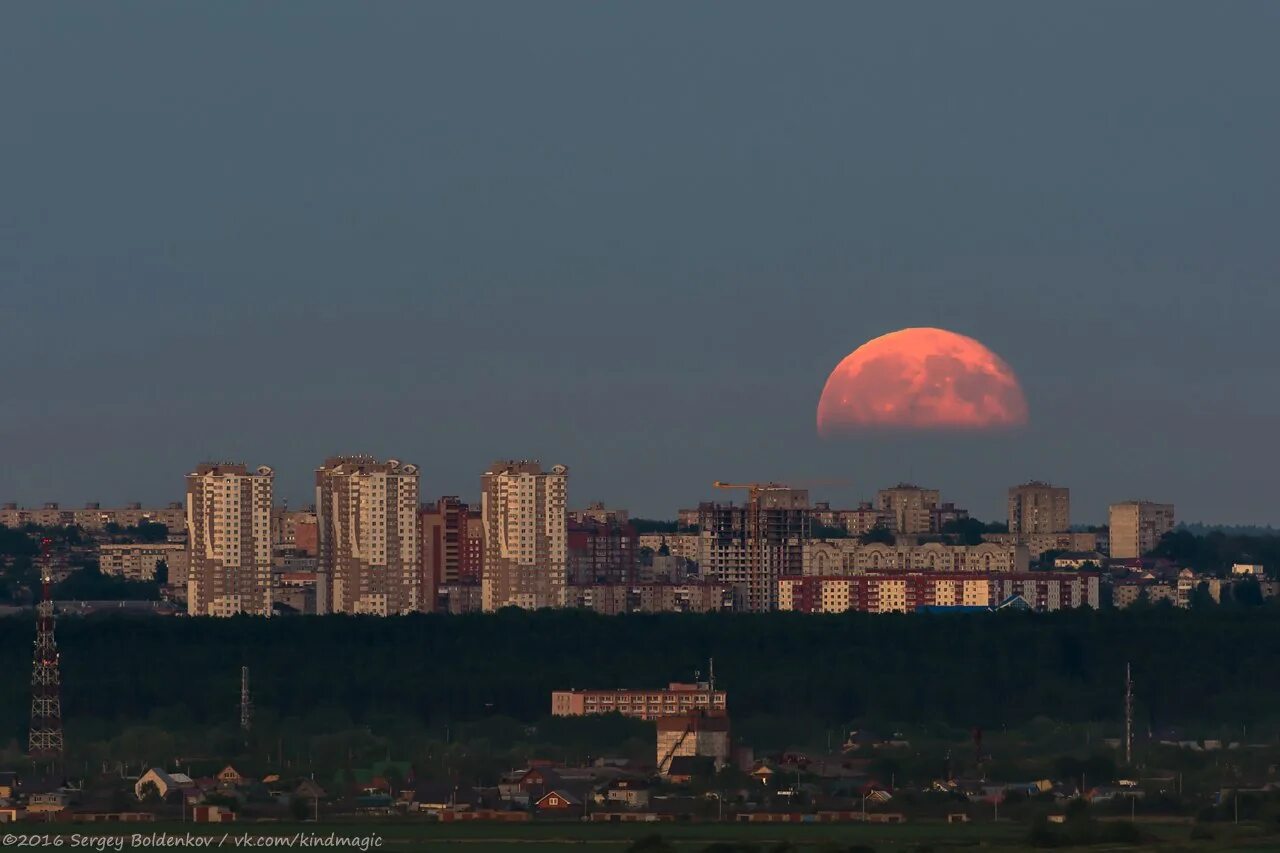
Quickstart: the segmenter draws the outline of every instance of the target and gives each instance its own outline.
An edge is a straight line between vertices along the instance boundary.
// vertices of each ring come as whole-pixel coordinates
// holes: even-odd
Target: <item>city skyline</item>
[[[19,72],[0,76],[11,133],[0,144],[9,177],[0,204],[0,347],[17,370],[0,407],[0,498],[28,503],[173,499],[172,473],[208,456],[271,460],[282,499],[306,501],[313,460],[349,450],[418,460],[431,492],[474,494],[472,471],[496,455],[565,460],[581,496],[607,498],[648,516],[717,479],[853,479],[846,500],[904,478],[965,497],[976,516],[995,516],[1006,484],[1033,478],[1072,483],[1080,517],[1100,522],[1107,502],[1143,496],[1178,504],[1185,518],[1215,523],[1276,523],[1267,466],[1280,403],[1259,392],[1278,377],[1267,321],[1280,309],[1277,244],[1280,119],[1266,108],[1278,70],[1272,6],[1237,3],[1206,15],[1197,3],[1039,9],[830,5],[782,14],[770,4],[694,7],[400,6],[373,16],[351,7],[315,16],[280,7],[70,9],[19,3],[3,10],[4,54]],[[824,443],[814,433],[814,410],[829,372],[855,347],[898,328],[936,326],[983,341],[1017,372],[1031,418],[1019,433],[1001,436],[878,436]]]
[[[1000,499],[975,501],[946,489],[935,488],[929,478],[887,480],[880,484],[869,484],[861,491],[837,479],[834,486],[807,487],[808,477],[793,488],[811,493],[810,502],[827,504],[834,510],[856,510],[862,505],[874,504],[882,494],[903,488],[918,489],[945,497],[945,504],[957,506],[968,511],[969,516],[988,523],[1002,523],[1010,519],[1011,488],[1044,487],[1077,493],[1077,485],[1024,478],[999,489]],[[683,511],[694,509],[700,502],[739,503],[739,499],[727,498],[711,482],[699,495],[676,498],[651,513],[636,512],[630,504],[611,495],[581,496],[577,494],[578,471],[575,465],[575,486],[567,510],[586,512],[594,506],[614,506],[624,508],[631,517],[673,521]],[[116,502],[93,499],[67,501],[53,500],[26,502],[0,495],[0,506],[29,510],[55,505],[65,512],[79,513],[98,509],[131,515],[131,509],[155,511],[162,508],[175,513],[182,502],[162,498],[154,502],[130,500]],[[1093,514],[1091,507],[1084,507],[1083,514],[1069,511],[1070,527],[1107,526],[1112,506],[1128,503],[1166,503],[1181,506],[1177,502],[1139,492],[1131,492],[1104,501]],[[472,476],[474,484],[470,490],[437,488],[426,475],[419,474],[419,465],[409,465],[421,481],[418,492],[423,508],[443,498],[455,498],[476,508],[480,506],[484,490],[482,474]],[[315,466],[307,470],[313,482],[310,493],[297,501],[281,495],[278,485],[273,487],[273,506],[300,509],[316,507]],[[1180,511],[1178,524],[1232,527],[1264,526],[1231,521],[1212,522],[1197,518],[1188,518]],[[230,466],[247,464],[227,458],[218,461],[204,460],[199,465]],[[366,454],[328,454],[325,459],[374,459]],[[511,457],[517,461],[537,464],[543,461],[536,457]],[[992,503],[991,512],[979,512],[972,507]],[[279,483],[281,471],[270,465],[274,482]],[[791,489],[791,484],[778,480],[768,482]],[[853,496],[846,499],[831,497],[836,494]],[[1070,503],[1078,509],[1080,505],[1073,499]]]

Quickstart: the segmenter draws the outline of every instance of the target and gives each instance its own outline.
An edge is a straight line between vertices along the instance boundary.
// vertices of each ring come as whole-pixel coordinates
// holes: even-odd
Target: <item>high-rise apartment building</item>
[[[422,603],[421,576],[422,553],[418,531],[419,493],[418,467],[393,459],[382,462],[367,456],[330,457],[316,472],[316,510],[319,557],[318,561],[317,612],[386,615],[404,614],[419,609]]]
[[[736,609],[757,612],[769,611],[776,608],[776,581],[780,576],[802,573],[805,546],[811,538],[812,517],[807,490],[770,485],[752,489],[745,506],[705,502],[699,506],[699,551],[697,559],[701,575],[733,586]]]
[[[567,577],[567,525],[566,502],[568,469],[560,464],[545,472],[537,461],[499,460],[482,475],[482,516],[484,523],[485,558],[483,567],[482,596],[484,610],[491,611],[508,605],[529,609],[564,606]]]
[[[272,610],[271,581],[272,553],[271,513],[274,475],[271,468],[262,466],[250,472],[243,463],[205,463],[186,476],[186,518],[189,558],[188,591],[188,613],[202,616],[229,616],[239,613],[269,616]]]
[[[569,522],[567,531],[568,581],[571,585],[602,584],[632,584],[638,580],[639,556],[638,532],[632,524],[589,520],[580,522]]]
[[[897,534],[917,535],[933,533],[934,513],[940,502],[940,494],[938,490],[925,489],[911,484],[901,483],[897,486],[879,491],[876,498],[876,507],[889,517],[892,531]]]
[[[1161,504],[1144,501],[1130,501],[1111,505],[1109,513],[1109,528],[1110,556],[1115,559],[1130,559],[1140,557],[1151,551],[1159,542],[1161,537],[1172,530],[1175,523],[1173,504]]]
[[[444,586],[453,586],[463,581],[463,565],[469,556],[467,532],[472,515],[471,507],[455,496],[443,496],[433,504],[426,504],[421,508],[422,570],[423,610],[430,611],[438,609],[439,590]],[[479,577],[467,577],[468,581],[479,583]]]
[[[1068,531],[1070,526],[1070,506],[1069,489],[1036,481],[1009,488],[1008,497],[1008,526],[1010,534],[1025,535],[1063,533]]]

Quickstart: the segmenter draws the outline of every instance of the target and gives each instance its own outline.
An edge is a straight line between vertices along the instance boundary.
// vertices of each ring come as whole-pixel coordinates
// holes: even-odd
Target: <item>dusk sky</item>
[[[1006,487],[1035,477],[1071,487],[1074,522],[1102,522],[1108,502],[1138,497],[1173,502],[1186,521],[1280,524],[1273,498],[1280,416],[1280,96],[1280,3],[598,3],[590,2],[5,4],[0,5],[0,502],[178,501],[185,473],[206,458],[274,466],[279,497],[309,503],[314,468],[329,454],[365,452],[419,463],[423,495],[478,496],[480,475],[494,458],[530,457],[570,466],[571,504],[600,500],[659,518],[714,495],[712,480],[842,481],[812,494],[845,505],[903,479],[931,486],[983,519],[1003,518]],[[819,440],[814,412],[829,371],[864,341],[906,326],[939,326],[980,340],[1011,366],[1023,385],[1031,422],[1017,434],[904,434]]]

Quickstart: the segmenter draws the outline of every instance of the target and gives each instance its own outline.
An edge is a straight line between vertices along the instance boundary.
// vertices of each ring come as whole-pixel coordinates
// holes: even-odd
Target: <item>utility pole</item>
[[[252,706],[249,688],[249,670],[248,666],[242,666],[241,679],[240,720],[240,726],[247,739],[252,723]]]
[[[1133,710],[1133,684],[1131,676],[1131,665],[1126,662],[1125,699],[1124,703],[1125,723],[1125,760],[1126,766],[1132,766],[1132,732]]]

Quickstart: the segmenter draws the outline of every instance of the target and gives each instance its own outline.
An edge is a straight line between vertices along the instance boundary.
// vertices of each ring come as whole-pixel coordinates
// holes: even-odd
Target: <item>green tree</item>
[[[967,545],[977,545],[983,541],[983,535],[987,530],[987,525],[976,519],[970,518],[950,520],[943,525],[942,532],[956,544]]]
[[[1205,609],[1217,606],[1210,592],[1208,582],[1200,582],[1192,591],[1189,601],[1189,607],[1192,609]]]
[[[1256,579],[1251,577],[1232,585],[1231,597],[1237,605],[1247,607],[1255,607],[1262,606],[1264,602],[1260,586]]]
[[[878,525],[860,536],[860,542],[863,544],[871,544],[876,543],[890,545],[895,544],[896,540],[893,533],[887,528]]]

